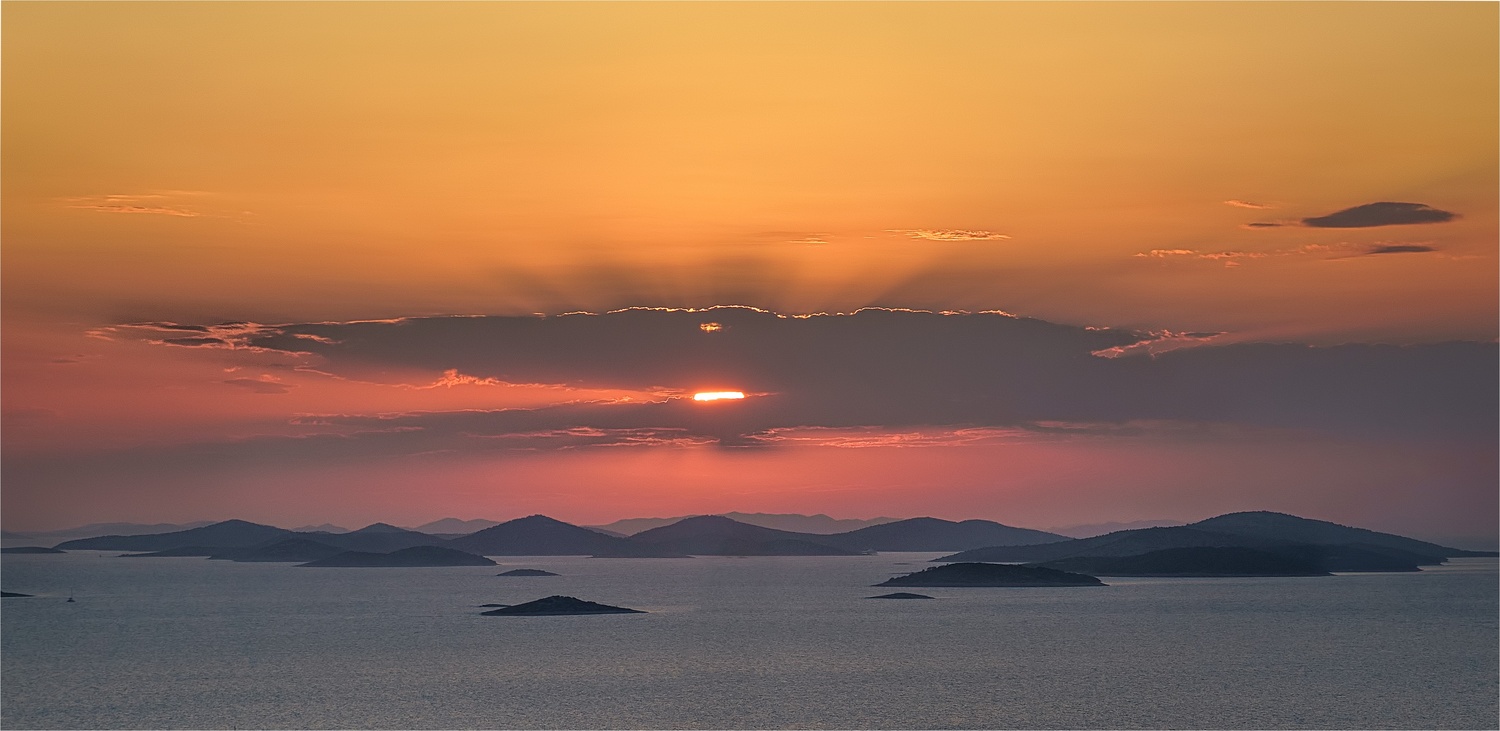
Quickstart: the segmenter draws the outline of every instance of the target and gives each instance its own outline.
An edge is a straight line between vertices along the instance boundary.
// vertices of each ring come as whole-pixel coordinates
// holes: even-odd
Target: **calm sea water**
[[[4,556],[1,577],[5,589],[41,595],[0,604],[0,727],[37,728],[1497,728],[1497,565],[1495,559],[1465,559],[1421,573],[1266,579],[1112,579],[1106,588],[930,589],[935,601],[866,600],[879,580],[923,567],[930,553],[849,557],[646,559],[504,558],[502,568],[315,569],[194,559],[118,559],[113,554],[75,553],[64,556]],[[516,603],[558,593],[650,611],[643,615],[524,618],[479,616],[484,602]],[[499,578],[496,572],[530,566],[564,574],[556,578]]]

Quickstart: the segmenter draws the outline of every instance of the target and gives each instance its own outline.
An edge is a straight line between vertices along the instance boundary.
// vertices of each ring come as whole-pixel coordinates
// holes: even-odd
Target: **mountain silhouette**
[[[1114,558],[1139,555],[1167,549],[1190,548],[1248,548],[1272,552],[1291,559],[1312,561],[1321,571],[1414,571],[1420,566],[1441,564],[1449,557],[1487,554],[1444,547],[1418,540],[1279,513],[1253,512],[1228,514],[1184,526],[1148,528],[1118,531],[1095,537],[1029,546],[994,546],[964,551],[933,560],[940,562],[982,561],[1028,563],[1048,563],[1075,557]]]
[[[820,537],[821,541],[855,551],[867,550],[886,551],[959,551],[988,546],[1041,544],[1070,540],[1065,536],[1031,529],[1017,528],[986,520],[968,520],[957,522],[928,517],[919,517],[875,525],[843,533]]]
[[[1474,555],[1495,555],[1491,552],[1465,551],[1406,537],[1270,511],[1251,511],[1225,514],[1194,523],[1189,526],[1220,533],[1286,541],[1292,543],[1326,545],[1356,544],[1391,548],[1438,559]]]
[[[442,534],[454,534],[465,535],[494,526],[499,525],[499,521],[480,519],[463,520],[455,518],[444,518],[410,528],[413,530],[433,535]]]
[[[354,531],[338,534],[326,533],[299,534],[298,537],[351,551],[386,553],[416,546],[441,546],[446,547],[450,545],[447,539],[416,531],[397,527],[386,523],[376,523]]]
[[[584,555],[607,554],[618,551],[628,551],[632,546],[624,539],[610,536],[541,515],[535,515],[499,524],[450,541],[448,545],[457,549],[487,556],[516,555]]]
[[[692,555],[774,555],[781,556],[804,555],[854,555],[858,552],[827,543],[828,536],[789,532],[742,523],[723,516],[701,516],[682,520],[673,524],[641,532],[628,539],[634,543],[645,544],[675,552]]]
[[[234,548],[249,547],[298,535],[285,529],[238,520],[228,520],[201,527],[164,533],[125,536],[121,535],[109,535],[66,541],[54,547],[65,550],[96,550],[157,551],[194,546],[217,548]]]
[[[968,550],[933,560],[939,562],[1044,562],[1079,556],[1100,557],[1118,557],[1136,555],[1169,548],[1212,547],[1262,547],[1277,545],[1277,541],[1217,533],[1188,527],[1159,527],[1118,531],[1089,539],[1074,539],[1051,543],[1026,546],[994,546]]]

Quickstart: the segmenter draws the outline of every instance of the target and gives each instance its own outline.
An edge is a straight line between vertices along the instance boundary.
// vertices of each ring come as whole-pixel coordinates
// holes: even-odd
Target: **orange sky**
[[[789,314],[868,306],[1004,311],[1064,324],[1232,333],[1234,339],[1319,343],[1496,340],[1500,54],[1493,3],[55,3],[3,5],[3,288],[4,447],[8,457],[308,433],[298,415],[483,409],[652,394],[583,383],[434,385],[443,373],[417,370],[378,384],[308,370],[266,354],[199,352],[98,335],[101,328],[139,321],[288,323],[436,315],[555,313],[635,306],[753,305]],[[1376,202],[1410,202],[1455,215],[1448,221],[1345,228],[1304,225],[1301,221]],[[61,523],[88,515],[8,483],[6,524]],[[785,501],[800,508],[853,512],[854,503]],[[326,502],[285,515],[325,520]],[[677,488],[681,511],[707,510]],[[952,512],[980,511],[984,501],[956,501]],[[1034,513],[1068,522],[1061,504]],[[484,500],[475,509],[505,511],[505,500]]]

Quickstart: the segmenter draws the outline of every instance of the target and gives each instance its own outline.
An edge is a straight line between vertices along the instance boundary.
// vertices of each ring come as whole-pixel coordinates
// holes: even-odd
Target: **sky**
[[[0,6],[0,417],[0,520],[8,531],[93,523],[247,519],[287,526],[547,515],[578,523],[726,511],[985,518],[1027,528],[1151,519],[1194,520],[1233,510],[1267,509],[1473,545],[1494,544],[1497,531],[1497,248],[1500,202],[1500,8],[1491,3],[47,3]],[[744,391],[740,401],[693,402],[703,390]]]

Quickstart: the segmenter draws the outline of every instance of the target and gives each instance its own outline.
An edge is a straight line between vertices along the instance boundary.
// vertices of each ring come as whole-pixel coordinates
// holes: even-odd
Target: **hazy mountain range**
[[[1336,571],[1415,571],[1455,557],[1496,554],[1461,550],[1401,536],[1273,512],[1248,512],[1222,515],[1185,526],[1126,529],[1082,540],[978,519],[958,522],[916,517],[833,534],[786,531],[737,521],[724,516],[695,516],[625,537],[536,515],[508,521],[450,539],[379,522],[347,533],[299,532],[238,520],[155,534],[113,535],[63,541],[55,547],[64,550],[136,551],[138,557],[195,556],[234,561],[299,562],[334,560],[334,565],[413,565],[406,559],[372,558],[397,554],[443,554],[441,565],[464,565],[468,557],[520,555],[585,555],[603,558],[683,558],[693,556],[840,556],[885,551],[957,552],[932,560],[946,562],[1024,563],[1063,569],[1189,575],[1229,571],[1286,572],[1316,575]]]
[[[831,536],[880,525],[901,523],[906,525],[896,533],[910,536],[923,523],[910,523],[911,519],[880,517],[868,519],[837,519],[824,515],[780,514],[732,512],[721,515],[739,523],[776,530],[820,536]],[[46,543],[110,535],[123,536],[156,534],[182,531],[212,525],[211,520],[177,524],[163,523],[148,524],[123,522],[99,523],[58,530],[38,531],[4,531],[0,536],[10,546],[23,542]],[[466,520],[450,517],[408,528],[399,528],[381,523],[357,531],[364,537],[386,525],[386,531],[404,530],[427,536],[405,541],[455,540],[505,523],[479,518]],[[1054,536],[1050,541],[1065,538],[1084,539],[1149,528],[1185,526],[1181,521],[1161,520],[1140,520],[1061,526],[1038,532]],[[602,525],[576,526],[617,538],[632,536],[698,516],[682,516],[671,518],[629,518]],[[1497,542],[1494,536],[1438,538],[1442,543],[1493,551]],[[289,529],[291,534],[344,534],[357,532],[341,526],[326,523]],[[383,539],[357,538],[348,540],[352,544],[399,545],[403,540],[388,536]],[[892,547],[878,550],[929,550],[921,548],[902,549]],[[946,548],[934,548],[930,550],[957,550]],[[965,521],[978,524],[990,521]],[[973,546],[997,545],[980,543]],[[360,550],[351,544],[350,550]]]
[[[1064,540],[1063,536],[986,521],[951,522],[932,518],[915,518],[834,534],[801,533],[757,526],[718,516],[688,518],[626,538],[537,515],[505,522],[466,535],[450,538],[379,523],[346,533],[299,532],[237,520],[182,530],[143,535],[109,535],[63,541],[56,547],[68,550],[203,551],[187,555],[213,555],[215,549],[240,549],[271,546],[294,538],[350,551],[387,552],[422,546],[448,547],[480,555],[589,555],[631,557],[698,555],[829,555],[885,550],[949,551],[996,545],[1016,545]]]

